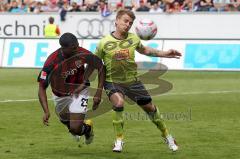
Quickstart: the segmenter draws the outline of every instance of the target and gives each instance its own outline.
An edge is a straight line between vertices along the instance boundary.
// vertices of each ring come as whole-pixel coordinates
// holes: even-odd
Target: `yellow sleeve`
[[[102,40],[100,40],[100,41],[94,53],[94,54],[100,58],[101,59],[103,59],[103,55],[104,55],[102,44]]]
[[[137,42],[137,49],[141,49],[145,46],[141,43],[141,40],[136,34],[135,37],[134,37]]]

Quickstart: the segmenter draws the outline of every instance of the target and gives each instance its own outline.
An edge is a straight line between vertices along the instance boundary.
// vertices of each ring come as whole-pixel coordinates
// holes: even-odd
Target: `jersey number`
[[[87,107],[88,101],[88,99],[82,98],[81,101],[82,102],[81,105],[83,107]]]

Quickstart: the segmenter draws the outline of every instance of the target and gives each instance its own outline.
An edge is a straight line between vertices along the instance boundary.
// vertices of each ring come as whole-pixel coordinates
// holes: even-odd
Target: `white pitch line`
[[[235,90],[229,91],[225,90],[227,91],[211,91],[203,92],[205,91],[199,92],[201,91],[197,92],[191,92],[175,93],[167,93],[153,96],[153,97],[160,96],[166,96],[181,95],[191,95],[206,94],[217,94],[232,93],[240,93],[240,90]],[[38,99],[20,99],[16,100],[12,99],[7,99],[5,100],[0,100],[0,103],[4,103],[19,102],[25,102],[38,101]],[[53,99],[49,99],[47,100],[51,100]]]
[[[1,100],[0,103],[4,103],[17,102],[25,102],[38,101],[38,99],[21,99],[17,100],[8,99],[4,100]],[[49,99],[47,100],[51,100],[53,99]]]

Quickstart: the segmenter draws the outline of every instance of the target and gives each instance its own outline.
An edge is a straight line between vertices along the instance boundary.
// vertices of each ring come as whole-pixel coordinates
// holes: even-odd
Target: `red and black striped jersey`
[[[48,87],[51,82],[52,91],[55,95],[60,96],[67,96],[66,91],[68,92],[72,92],[74,90],[69,90],[63,91],[65,92],[59,91],[58,90],[70,89],[68,88],[64,88],[66,87],[66,83],[69,84],[74,84],[72,85],[80,84],[84,82],[84,73],[85,71],[84,64],[86,61],[86,56],[83,55],[89,54],[87,55],[91,54],[91,52],[81,47],[79,47],[79,51],[77,55],[79,56],[81,60],[79,64],[75,57],[75,59],[71,60],[71,57],[67,59],[65,58],[64,57],[62,52],[60,48],[55,51],[51,54],[49,56],[45,62],[43,67],[38,77],[38,82],[44,86],[46,88]],[[56,86],[57,88],[53,88],[52,82],[53,84],[54,82],[54,87]],[[69,88],[72,89],[74,88]]]

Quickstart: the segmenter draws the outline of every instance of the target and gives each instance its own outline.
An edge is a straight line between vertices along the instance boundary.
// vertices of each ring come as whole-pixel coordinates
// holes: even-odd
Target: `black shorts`
[[[104,85],[104,89],[105,89],[108,96],[110,98],[111,95],[117,92],[119,92],[126,96],[136,103],[141,106],[144,105],[149,104],[152,100],[152,99],[148,92],[144,86],[141,81],[139,81],[128,83],[114,83],[105,81]]]

